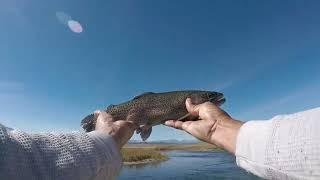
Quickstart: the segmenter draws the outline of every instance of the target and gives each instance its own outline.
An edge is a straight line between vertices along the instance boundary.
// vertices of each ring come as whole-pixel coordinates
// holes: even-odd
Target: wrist
[[[213,133],[211,138],[213,143],[217,145],[219,147],[224,149],[229,152],[233,154],[235,154],[236,149],[237,137],[240,129],[243,124],[243,122],[233,119],[230,117],[226,117],[226,118],[218,120],[217,123],[215,133]]]
[[[116,143],[118,147],[118,149],[121,149],[123,145],[123,143],[122,143],[120,138],[116,135],[111,135]]]
[[[114,129],[111,129],[108,131],[101,129],[103,130],[99,129],[96,129],[95,131],[105,135],[107,136],[111,136],[111,137],[117,146],[118,149],[121,149],[121,145],[119,144],[121,144],[119,139],[113,130]]]

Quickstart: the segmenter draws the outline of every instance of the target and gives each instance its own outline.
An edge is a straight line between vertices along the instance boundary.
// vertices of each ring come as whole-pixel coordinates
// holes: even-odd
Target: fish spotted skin
[[[142,140],[146,140],[150,135],[152,130],[152,126],[163,124],[167,120],[174,119],[178,119],[185,116],[186,118],[180,120],[195,120],[199,117],[189,116],[187,110],[185,106],[185,102],[187,98],[191,98],[191,101],[195,104],[200,104],[209,101],[216,104],[220,105],[224,103],[225,99],[222,93],[210,91],[188,90],[186,91],[175,91],[159,93],[147,92],[135,97],[131,100],[117,105],[111,105],[107,107],[106,112],[112,116],[114,120],[125,120],[134,122],[140,126],[136,133],[140,133]],[[81,123],[83,128],[88,132],[94,130],[95,126],[96,120],[93,114],[91,114],[84,118]]]

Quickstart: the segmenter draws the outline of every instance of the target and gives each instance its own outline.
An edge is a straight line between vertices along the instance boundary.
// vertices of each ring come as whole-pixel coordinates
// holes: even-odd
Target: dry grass
[[[155,150],[162,151],[179,150],[196,151],[207,151],[220,150],[220,149],[213,145],[205,143],[198,143],[200,144],[183,145],[160,145],[152,147]]]
[[[213,145],[205,143],[200,143],[198,144],[185,144],[181,145],[181,144],[172,145],[156,144],[158,145],[150,144],[152,145],[144,144],[138,144],[126,145],[121,151],[124,163],[125,162],[140,162],[146,160],[154,160],[158,161],[167,160],[168,156],[158,151],[162,151],[178,150],[195,151],[218,151],[222,150]]]
[[[150,150],[159,151],[164,151],[177,150],[196,151],[220,151],[221,149],[214,145],[206,143],[200,143],[196,144],[175,144],[171,145],[161,144],[149,144],[151,145],[145,144],[138,144],[126,145],[125,148],[134,148]]]
[[[165,155],[161,154],[161,153],[151,149],[147,148],[123,148],[121,151],[121,152],[123,159],[124,162],[134,162],[141,161],[149,159],[158,160],[165,160],[169,158]]]

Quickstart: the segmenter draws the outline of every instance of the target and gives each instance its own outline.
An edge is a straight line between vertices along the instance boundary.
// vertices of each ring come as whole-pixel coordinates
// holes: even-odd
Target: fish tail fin
[[[87,116],[81,121],[81,125],[83,129],[87,132],[93,131],[95,128],[96,118],[95,120],[94,114],[91,114]]]

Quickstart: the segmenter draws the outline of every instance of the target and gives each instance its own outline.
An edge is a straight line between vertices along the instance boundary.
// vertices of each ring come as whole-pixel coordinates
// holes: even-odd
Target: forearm
[[[215,131],[211,138],[213,143],[223,149],[235,155],[237,137],[241,126],[243,125],[243,122],[235,120],[230,117],[222,117],[225,118],[229,118],[227,119],[218,119]]]
[[[320,179],[320,132],[320,108],[290,115],[277,116],[270,120],[266,121],[250,121],[244,124],[240,129],[236,146],[236,152],[237,164],[241,167],[261,177],[269,179]]]
[[[96,149],[100,152],[100,157],[98,158],[99,164],[98,171],[96,174],[96,178],[94,179],[116,179],[116,178],[120,171],[122,166],[122,158],[120,153],[119,146],[113,137],[104,133],[96,131],[93,131],[89,133],[88,134],[93,141],[94,141],[96,145]]]
[[[1,140],[0,150],[3,157],[1,160],[0,173],[3,177],[17,179],[91,179],[97,177],[106,170],[108,173],[109,168],[113,172],[119,171],[121,164],[119,152],[112,151],[116,145],[109,140],[109,144],[102,145],[95,142],[97,138],[92,137],[92,135],[83,133],[57,134],[27,134],[20,131],[7,131],[1,126]],[[114,175],[112,174],[107,174],[106,178]],[[104,137],[101,139],[106,139],[109,137]]]

